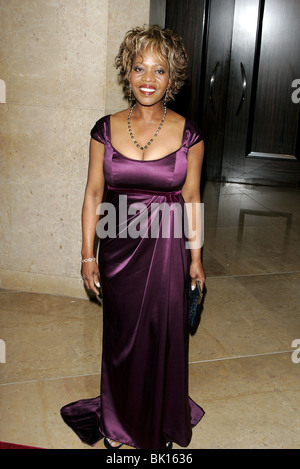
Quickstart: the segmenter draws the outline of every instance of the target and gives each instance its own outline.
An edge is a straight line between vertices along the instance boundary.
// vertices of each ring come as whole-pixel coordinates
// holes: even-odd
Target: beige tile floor
[[[207,276],[207,295],[199,329],[190,342],[190,396],[205,409],[206,414],[202,421],[194,430],[190,448],[300,448],[300,365],[292,361],[293,341],[300,338],[300,191],[295,189],[260,187],[232,184],[207,184],[204,191],[205,214],[205,235],[204,260]],[[4,290],[0,290],[0,304],[1,338],[6,339],[6,364],[0,364],[1,382],[1,411],[0,440],[49,448],[88,449],[62,421],[59,414],[60,407],[72,400],[99,395],[101,348],[101,309],[97,303],[73,298]],[[104,448],[101,441],[94,449]]]

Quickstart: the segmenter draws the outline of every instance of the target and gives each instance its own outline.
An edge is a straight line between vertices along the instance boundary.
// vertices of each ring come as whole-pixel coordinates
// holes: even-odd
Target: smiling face
[[[149,49],[147,49],[141,54],[137,54],[134,59],[132,69],[129,78],[133,93],[137,101],[143,105],[147,105],[149,106],[155,104],[163,99],[166,91],[170,85],[170,80],[169,69],[167,61],[157,55]]]

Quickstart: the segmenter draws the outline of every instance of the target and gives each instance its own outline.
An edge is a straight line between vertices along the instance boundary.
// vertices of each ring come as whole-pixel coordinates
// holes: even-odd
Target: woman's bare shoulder
[[[170,109],[169,108],[167,112],[169,123],[173,126],[179,128],[177,129],[181,129],[184,125],[186,120],[185,117]]]
[[[114,114],[111,114],[111,120],[112,120],[116,123],[123,122],[125,120],[127,121],[128,116],[129,112],[129,110],[127,109],[120,111]]]

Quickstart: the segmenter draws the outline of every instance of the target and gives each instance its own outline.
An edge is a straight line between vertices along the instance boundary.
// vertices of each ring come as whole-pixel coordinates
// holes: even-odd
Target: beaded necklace
[[[161,129],[165,119],[166,114],[167,110],[165,102],[164,104],[164,113],[161,121],[157,130],[154,135],[148,142],[145,146],[143,146],[139,145],[133,134],[130,121],[132,112],[134,108],[135,104],[132,107],[128,116],[128,128],[130,136],[133,141],[134,144],[142,151],[146,149],[150,146],[154,139],[158,134]]]

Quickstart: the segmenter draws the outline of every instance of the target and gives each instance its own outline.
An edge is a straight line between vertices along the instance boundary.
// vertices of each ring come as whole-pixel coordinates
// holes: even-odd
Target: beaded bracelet
[[[82,262],[83,263],[87,262],[91,262],[96,261],[96,258],[94,257],[92,258],[82,259],[81,263]]]

